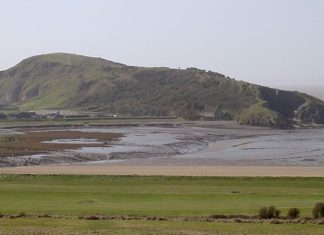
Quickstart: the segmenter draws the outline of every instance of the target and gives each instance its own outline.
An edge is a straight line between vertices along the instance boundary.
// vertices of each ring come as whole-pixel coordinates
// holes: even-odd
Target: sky
[[[318,95],[324,97],[324,66],[324,0],[318,0],[54,0],[0,0],[1,11],[0,18],[0,70],[4,70],[15,65],[23,59],[34,55],[57,52],[64,52],[99,57],[129,65],[150,66],[159,66],[177,68],[195,67],[222,73],[236,79],[273,87],[312,91],[316,87]]]

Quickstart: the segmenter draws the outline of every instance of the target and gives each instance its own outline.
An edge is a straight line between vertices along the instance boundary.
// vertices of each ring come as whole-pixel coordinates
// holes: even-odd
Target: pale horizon
[[[101,58],[134,66],[182,68],[192,67],[219,72],[235,79],[272,87],[307,92],[320,98],[324,97],[318,89],[324,88],[324,68],[321,63],[324,59],[324,2],[319,0],[280,0],[265,1],[249,0],[242,2],[235,1],[207,0],[200,1],[142,0],[133,1],[101,0],[88,1],[84,0],[59,1],[34,0],[28,1],[10,0],[1,0],[3,11],[0,17],[3,38],[0,47],[0,71],[10,68],[24,59],[35,55],[59,52],[72,53]]]

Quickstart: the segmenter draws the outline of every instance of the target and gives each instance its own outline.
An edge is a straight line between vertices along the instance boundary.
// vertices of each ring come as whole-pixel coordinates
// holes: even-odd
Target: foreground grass
[[[241,235],[245,234],[258,235],[299,235],[310,234],[315,235],[323,234],[323,227],[315,225],[307,225],[295,224],[297,225],[285,224],[276,225],[270,224],[240,224],[226,223],[204,222],[198,222],[154,221],[86,221],[74,219],[22,219],[0,219],[0,234],[22,234],[26,235],[45,234],[118,234],[163,234],[182,235],[187,234],[194,235],[217,234],[227,235],[234,234]]]
[[[148,215],[163,216],[227,214],[243,214],[254,215],[261,206],[274,205],[283,211],[283,215],[291,207],[299,207],[303,216],[311,216],[311,209],[315,203],[324,200],[324,180],[320,178],[240,178],[202,177],[154,177],[110,176],[64,176],[18,175],[0,175],[0,213],[16,213],[23,212],[33,214],[40,214],[81,215],[97,213],[112,215]]]
[[[22,212],[33,215],[42,214],[69,216],[76,216],[94,214],[119,215],[179,216],[199,216],[217,214],[240,214],[255,215],[261,206],[274,205],[280,209],[285,214],[290,207],[300,207],[302,216],[310,216],[312,208],[316,202],[324,201],[324,180],[320,178],[290,178],[198,177],[148,177],[126,176],[70,176],[28,175],[0,175],[0,213],[7,214],[16,214]],[[323,234],[323,227],[316,225],[299,225],[241,224],[206,222],[154,221],[87,221],[70,218],[68,219],[46,219],[26,218],[12,219],[4,218],[0,219],[0,234],[59,234],[69,234],[86,233],[96,231],[100,234],[135,234],[261,234]]]

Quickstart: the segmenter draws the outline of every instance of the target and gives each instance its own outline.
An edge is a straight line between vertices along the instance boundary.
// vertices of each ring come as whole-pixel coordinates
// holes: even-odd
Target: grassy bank
[[[115,234],[122,235],[126,234],[143,235],[158,235],[162,234],[175,235],[208,235],[212,234],[223,235],[241,235],[245,234],[254,235],[306,235],[304,234],[318,235],[323,234],[323,227],[314,225],[304,224],[281,224],[277,225],[273,224],[247,224],[225,223],[203,222],[188,222],[166,221],[85,221],[74,219],[66,220],[68,219],[0,219],[0,234],[12,235],[21,234],[27,235],[44,234],[70,234],[68,235],[93,234],[99,235],[108,234]]]
[[[228,214],[255,214],[261,206],[274,205],[281,209],[284,214],[290,207],[297,207],[301,209],[302,215],[311,216],[311,209],[316,202],[324,200],[324,180],[319,178],[231,178],[209,177],[152,177],[112,176],[58,176],[0,175],[0,213],[17,213],[22,212],[35,214],[40,213],[47,213],[69,215],[76,215],[98,213],[113,215],[158,215],[162,216]]]
[[[302,216],[310,216],[312,208],[316,202],[324,201],[324,182],[322,178],[257,178],[205,177],[155,177],[117,176],[64,176],[32,175],[0,175],[0,214],[16,214],[22,212],[34,215],[57,215],[64,216],[60,219],[46,219],[26,218],[12,219],[4,218],[0,219],[0,230],[8,232],[21,229],[28,231],[34,229],[38,230],[47,229],[59,232],[80,231],[84,232],[95,229],[108,233],[112,231],[118,234],[126,234],[130,231],[135,231],[134,234],[160,234],[176,234],[188,231],[194,234],[203,234],[218,231],[223,235],[226,231],[230,234],[271,234],[265,231],[279,231],[275,234],[320,234],[319,225],[292,225],[284,224],[280,225],[260,224],[230,224],[210,222],[152,221],[88,221],[72,219],[76,216],[96,214],[113,215],[181,216],[201,216],[217,214],[231,215],[236,214],[255,215],[260,207],[274,205],[280,209],[284,216],[290,207],[300,207]],[[65,216],[73,216],[69,219],[64,219]],[[304,233],[297,233],[298,230]]]
[[[173,118],[156,118],[152,117],[144,118],[138,117],[140,118],[114,118],[98,119],[94,118],[85,119],[81,119],[73,118],[75,119],[43,120],[0,120],[0,127],[3,128],[31,127],[49,127],[53,126],[54,127],[75,126],[94,125],[92,126],[116,125],[120,126],[135,125],[166,124],[170,124],[170,125],[183,122],[184,120],[180,118],[177,119]]]

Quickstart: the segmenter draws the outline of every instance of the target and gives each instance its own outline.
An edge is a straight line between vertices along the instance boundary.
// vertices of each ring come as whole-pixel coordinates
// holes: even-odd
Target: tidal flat
[[[187,166],[215,166],[219,165],[242,166],[324,166],[324,128],[310,128],[291,130],[283,130],[242,126],[231,123],[217,122],[193,122],[165,126],[153,125],[123,126],[82,127],[74,128],[69,127],[61,128],[57,127],[49,128],[38,127],[23,129],[0,130],[0,150],[1,158],[0,162],[2,167],[60,164],[104,164],[108,165],[113,164],[126,165]]]

